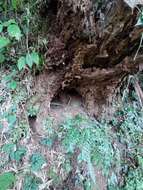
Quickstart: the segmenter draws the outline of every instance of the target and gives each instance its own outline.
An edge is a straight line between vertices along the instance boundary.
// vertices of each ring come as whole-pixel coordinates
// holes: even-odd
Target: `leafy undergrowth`
[[[35,136],[31,130],[28,120],[29,116],[35,116],[38,112],[33,105],[26,105],[32,95],[33,95],[30,89],[32,82],[31,76],[26,76],[23,80],[19,80],[19,75],[17,69],[12,68],[12,71],[5,70],[0,73],[0,128],[0,190],[10,189],[36,190],[41,189],[81,189],[85,190],[100,189],[105,189],[99,186],[97,174],[96,170],[100,170],[105,179],[106,189],[111,190],[143,190],[143,181],[142,183],[143,174],[143,113],[136,100],[132,104],[125,103],[121,110],[120,108],[112,120],[113,121],[107,122],[103,121],[99,123],[95,120],[79,114],[74,117],[68,117],[64,119],[64,121],[57,125],[54,124],[54,119],[47,115],[46,122],[46,131],[45,135],[39,136]],[[71,184],[69,186],[68,183],[69,179]]]
[[[43,118],[43,123],[44,133],[40,136],[34,133],[29,120],[35,118],[39,110],[39,105],[34,105],[32,102],[36,97],[33,91],[33,78],[30,72],[34,72],[41,69],[43,64],[42,55],[39,54],[40,49],[47,48],[47,40],[44,35],[40,34],[39,27],[41,31],[45,29],[47,35],[46,19],[44,16],[44,27],[40,27],[40,19],[37,13],[40,6],[48,1],[35,1],[14,0],[10,1],[0,1],[0,18],[0,62],[1,66],[0,73],[0,190],[14,189],[19,190],[50,190],[54,189],[61,190],[72,190],[76,189],[87,190],[106,190],[143,190],[143,113],[135,97],[133,103],[124,103],[109,123],[102,121],[100,123],[84,114],[78,114],[73,117],[69,116],[65,117],[61,123],[57,122],[57,119],[50,116]],[[99,183],[99,178],[103,178],[104,184]],[[142,75],[140,80],[143,79]]]

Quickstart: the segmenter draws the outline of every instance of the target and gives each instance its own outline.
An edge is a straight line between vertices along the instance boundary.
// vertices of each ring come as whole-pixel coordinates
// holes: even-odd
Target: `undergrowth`
[[[1,105],[0,110],[0,166],[1,179],[8,180],[6,183],[15,188],[20,184],[21,189],[46,189],[62,187],[65,181],[71,174],[76,176],[73,182],[76,188],[81,187],[86,190],[91,190],[95,187],[100,190],[97,177],[97,171],[100,170],[105,179],[105,183],[108,190],[139,190],[143,189],[142,177],[143,161],[143,151],[142,147],[143,139],[143,114],[136,98],[131,102],[125,101],[123,107],[119,108],[112,120],[108,122],[104,121],[99,122],[94,119],[79,114],[72,118],[68,117],[61,123],[55,127],[54,118],[47,118],[43,123],[47,132],[35,141],[27,117],[38,114],[38,109],[36,112],[28,111],[33,108],[29,105],[30,92],[28,87],[30,82],[30,77],[28,83],[25,82],[27,77],[20,81],[17,68],[13,72],[6,70],[1,71],[0,93],[2,94],[0,102]],[[5,189],[4,181],[0,182],[0,188]],[[16,88],[11,84],[14,79],[16,82]],[[5,177],[5,173],[10,173],[10,178]],[[29,106],[25,106],[27,101]]]
[[[103,121],[99,122],[94,119],[79,114],[72,118],[65,118],[64,121],[56,126],[54,119],[49,117],[43,122],[46,132],[46,134],[37,137],[32,131],[29,121],[29,117],[35,117],[38,113],[38,108],[33,106],[30,101],[34,96],[32,90],[33,78],[30,72],[40,69],[43,63],[42,56],[39,49],[47,43],[38,32],[37,17],[37,6],[40,6],[47,1],[32,1],[30,2],[22,0],[13,0],[11,1],[0,1],[0,12],[1,16],[0,25],[0,64],[1,68],[0,73],[0,190],[13,189],[32,190],[57,189],[61,187],[61,189],[69,189],[64,184],[70,177],[74,187],[86,190],[91,190],[96,188],[100,190],[97,177],[97,171],[101,171],[107,190],[143,190],[143,111],[139,104],[135,93],[132,101],[124,101],[122,107],[120,107],[110,122]],[[139,76],[142,85],[142,75]]]

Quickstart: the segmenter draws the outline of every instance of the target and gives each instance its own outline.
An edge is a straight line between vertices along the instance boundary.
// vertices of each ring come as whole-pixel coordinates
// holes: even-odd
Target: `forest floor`
[[[143,190],[142,176],[143,160],[143,151],[142,147],[143,141],[143,122],[142,111],[137,103],[136,99],[132,102],[121,105],[112,120],[107,122],[105,121],[98,122],[95,118],[90,118],[84,107],[82,99],[74,90],[66,91],[61,91],[57,96],[53,98],[47,113],[44,113],[45,117],[40,120],[41,123],[37,125],[37,116],[42,104],[37,97],[34,91],[33,84],[34,79],[31,74],[27,74],[21,81],[21,77],[17,70],[12,68],[12,72],[10,69],[1,69],[0,78],[0,168],[0,190],[12,189],[19,190],[44,190],[48,189],[65,190],[133,190]],[[40,93],[43,90],[39,89]]]

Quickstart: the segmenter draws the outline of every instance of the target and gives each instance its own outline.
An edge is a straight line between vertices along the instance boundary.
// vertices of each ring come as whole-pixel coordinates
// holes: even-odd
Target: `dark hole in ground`
[[[34,132],[35,134],[36,130],[34,126],[37,116],[33,115],[35,116],[28,116],[29,125],[32,131],[33,132]]]
[[[59,107],[63,107],[67,105],[67,106],[70,105],[72,106],[74,104],[78,104],[76,105],[82,106],[82,99],[81,95],[74,89],[73,88],[69,89],[66,89],[61,91],[61,89],[59,92],[53,99],[51,102],[51,106],[50,107],[54,109],[55,108]]]
[[[56,0],[48,0],[44,3],[43,4],[41,7],[40,11],[40,15],[43,17],[45,17],[49,15],[56,15],[58,10],[58,1]]]
[[[103,69],[101,68],[108,68],[109,66],[109,62],[110,60],[108,56],[101,56],[103,55],[99,56],[98,55],[96,56],[91,54],[90,56],[85,56],[84,61],[84,63],[82,67],[83,69],[95,67]]]
[[[48,3],[48,11],[49,11],[55,15],[57,14],[58,6],[58,1],[56,0],[49,0]]]

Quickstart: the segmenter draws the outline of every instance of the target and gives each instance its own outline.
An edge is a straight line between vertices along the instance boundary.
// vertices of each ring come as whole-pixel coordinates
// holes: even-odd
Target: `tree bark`
[[[40,11],[41,17],[47,20],[47,27],[45,26],[47,30],[48,47],[45,53],[45,58],[46,62],[45,66],[46,74],[45,80],[48,80],[49,73],[59,73],[55,75],[56,86],[54,89],[50,87],[50,95],[48,100],[49,104],[53,97],[58,93],[60,89],[74,89],[81,95],[88,111],[92,116],[111,115],[113,108],[112,104],[114,100],[117,100],[117,92],[125,78],[138,72],[142,59],[141,57],[134,60],[134,56],[140,41],[141,33],[143,29],[135,27],[138,16],[138,9],[131,9],[127,3],[122,0],[104,0],[100,1],[92,0],[48,0],[46,4],[41,7]],[[46,82],[44,88],[48,88]],[[56,79],[60,76],[60,80]]]

